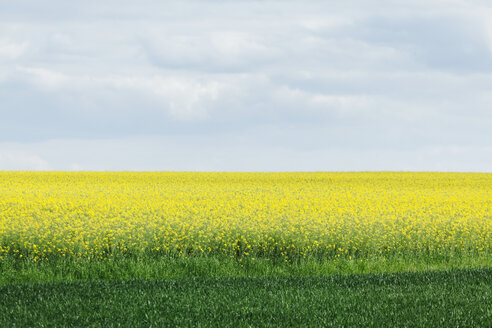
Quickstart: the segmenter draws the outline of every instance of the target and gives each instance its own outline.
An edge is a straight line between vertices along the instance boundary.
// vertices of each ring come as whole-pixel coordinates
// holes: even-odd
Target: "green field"
[[[36,282],[72,282],[98,280],[162,279],[191,278],[252,278],[318,276],[338,274],[362,274],[440,271],[452,269],[490,268],[491,257],[483,256],[424,258],[406,257],[379,257],[360,259],[341,259],[333,260],[313,258],[300,259],[294,262],[276,261],[269,259],[241,259],[222,257],[186,257],[170,258],[162,257],[150,259],[146,258],[121,258],[104,261],[61,259],[35,263],[29,260],[7,259],[0,261],[0,285],[6,285]]]
[[[94,281],[63,283],[32,283],[0,287],[0,327],[73,327],[80,326],[103,327],[343,327],[490,327],[492,322],[492,269],[477,269],[393,274],[348,275],[250,278],[193,278],[158,280]]]

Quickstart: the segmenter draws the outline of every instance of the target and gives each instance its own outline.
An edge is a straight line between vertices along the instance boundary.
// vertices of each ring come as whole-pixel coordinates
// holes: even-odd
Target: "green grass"
[[[166,279],[162,280],[92,281],[15,284],[0,287],[0,327],[52,327],[56,326],[127,327],[288,327],[349,327],[490,327],[492,323],[492,269],[473,269],[410,273],[388,274],[240,278],[236,277]]]
[[[125,257],[102,260],[60,258],[39,262],[11,257],[0,259],[0,327],[25,327],[84,326],[104,327],[169,326],[202,327],[235,326],[242,327],[255,326],[295,326],[428,327],[487,327],[492,321],[492,268],[490,256],[468,255],[464,256],[418,257],[391,256],[354,259],[332,259],[306,258],[290,262],[265,258],[256,259],[219,257]]]
[[[148,257],[122,258],[103,260],[81,260],[59,258],[37,263],[30,260],[8,257],[0,260],[0,285],[30,282],[63,282],[95,280],[161,279],[166,278],[205,277],[273,277],[322,275],[410,272],[472,268],[492,267],[492,256],[469,255],[463,256],[421,257],[391,256],[354,259],[340,258],[336,260],[331,259],[305,258],[290,262],[265,258],[258,259],[218,257],[158,257],[152,258]]]

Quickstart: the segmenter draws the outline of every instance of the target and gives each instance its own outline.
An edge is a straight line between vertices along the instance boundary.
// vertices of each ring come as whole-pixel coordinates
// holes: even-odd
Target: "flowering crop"
[[[492,174],[449,173],[196,173],[162,172],[137,173],[95,172],[72,173],[62,172],[0,172],[0,257],[28,258],[37,261],[61,257],[103,259],[122,256],[200,256],[261,257],[293,259],[301,257],[344,258],[389,255],[429,256],[443,254],[489,254],[491,250],[492,222]]]

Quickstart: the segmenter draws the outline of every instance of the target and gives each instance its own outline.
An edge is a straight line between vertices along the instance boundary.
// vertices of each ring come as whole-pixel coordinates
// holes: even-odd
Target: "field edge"
[[[250,258],[200,257],[121,258],[104,260],[62,259],[34,262],[27,259],[4,258],[0,260],[0,286],[5,285],[35,282],[69,282],[99,280],[160,279],[200,277],[278,277],[301,276],[317,276],[343,274],[360,274],[440,271],[454,269],[465,269],[492,268],[492,258],[486,255],[469,255],[464,256],[444,257],[410,257],[406,256],[382,257],[377,257],[358,259],[329,259],[309,258],[299,259],[293,262],[277,261],[266,258],[254,259]]]

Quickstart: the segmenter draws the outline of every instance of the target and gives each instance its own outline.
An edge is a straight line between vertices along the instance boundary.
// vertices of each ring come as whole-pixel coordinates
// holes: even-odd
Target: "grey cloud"
[[[404,52],[411,54],[416,62],[431,69],[461,72],[483,72],[492,70],[492,56],[481,35],[477,35],[477,29],[481,28],[476,23],[458,16],[459,17],[418,17],[402,19],[400,18],[394,19],[387,17],[375,17],[367,20],[359,27],[354,29],[351,34],[373,44],[390,45]]]

